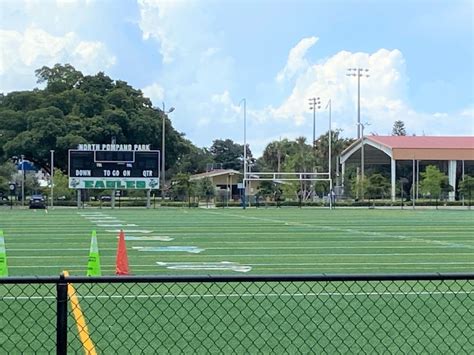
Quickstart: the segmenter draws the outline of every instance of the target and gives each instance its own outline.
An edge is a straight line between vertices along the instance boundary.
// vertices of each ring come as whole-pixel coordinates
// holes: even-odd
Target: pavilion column
[[[391,159],[391,194],[392,202],[394,202],[396,198],[396,160],[392,158]]]
[[[341,182],[341,186],[343,187],[343,191],[344,191],[345,177],[345,163],[344,161],[341,165],[341,177],[342,175]]]
[[[448,172],[449,186],[450,184],[453,188],[453,192],[449,192],[449,201],[453,201],[455,200],[456,182],[456,177],[457,161],[455,160],[450,160],[448,164]]]

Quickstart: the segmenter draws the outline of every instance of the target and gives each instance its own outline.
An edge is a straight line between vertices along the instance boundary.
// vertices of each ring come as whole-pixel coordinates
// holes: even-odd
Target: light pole
[[[360,78],[363,77],[367,77],[371,76],[367,74],[369,70],[370,69],[364,68],[348,68],[347,71],[349,71],[345,74],[348,76],[352,76],[357,77],[358,89],[358,106],[357,127],[357,139],[360,139],[361,135],[360,124]]]
[[[370,125],[366,122],[365,124],[359,123],[358,124],[359,129],[360,127],[362,137],[361,144],[361,178],[362,184],[364,184],[365,172],[365,148],[364,135],[364,131],[366,124],[367,126]],[[364,199],[364,193],[362,188],[362,199]]]
[[[24,162],[24,155],[21,155],[22,174],[22,206],[24,206],[24,202],[25,196],[24,197],[25,188],[24,190],[25,180]]]
[[[51,187],[50,185],[51,191],[51,201],[50,205],[52,209],[54,205],[53,201],[54,183],[54,150],[50,150],[51,154],[51,166],[50,177],[50,181]]]
[[[243,110],[244,122],[244,150],[243,155],[244,159],[243,166],[244,173],[243,182],[244,192],[243,205],[243,209],[247,208],[246,207],[246,192],[247,164],[247,154],[246,150],[247,146],[246,139],[246,99],[244,98],[240,101],[239,106],[243,101],[243,105],[244,111]]]
[[[330,209],[332,209],[333,188],[332,187],[332,121],[331,114],[332,108],[331,104],[331,100],[330,98],[327,104],[326,109],[328,109],[328,120],[329,125],[328,138],[329,142],[328,161],[328,176],[330,180]]]
[[[319,97],[316,98],[314,97],[309,99],[308,98],[310,106],[310,110],[313,110],[313,139],[312,144],[313,148],[315,147],[316,133],[316,110],[321,108],[321,101]]]
[[[167,111],[165,109],[165,104],[166,103],[162,102],[162,108],[163,106],[162,114],[163,112],[162,123],[162,157],[161,168],[162,184],[161,188],[162,196],[162,202],[164,202],[165,180],[165,126],[166,118],[167,114],[168,114],[174,111],[175,109],[176,108],[172,107]]]

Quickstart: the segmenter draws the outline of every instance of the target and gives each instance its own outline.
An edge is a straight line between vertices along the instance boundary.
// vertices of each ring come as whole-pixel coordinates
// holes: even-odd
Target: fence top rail
[[[0,278],[0,284],[54,284],[66,282],[77,283],[214,283],[237,282],[328,282],[361,281],[423,281],[446,280],[474,280],[474,273],[408,273],[406,274],[324,274],[302,275],[210,275],[198,276],[188,275],[166,276],[111,276],[93,277],[73,276],[63,277],[65,276],[43,277],[39,276],[31,277],[14,277]]]
[[[20,277],[8,277],[0,278],[0,284],[58,284],[60,280],[60,276],[22,276]]]

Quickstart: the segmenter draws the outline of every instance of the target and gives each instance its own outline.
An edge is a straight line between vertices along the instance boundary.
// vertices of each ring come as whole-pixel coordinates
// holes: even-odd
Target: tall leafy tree
[[[337,157],[351,144],[352,144],[354,140],[350,138],[345,138],[341,137],[342,129],[332,130],[331,140],[332,154],[331,164],[333,178],[335,175]],[[329,131],[319,137],[316,141],[315,153],[316,157],[316,164],[321,171],[327,172],[329,168],[328,164],[329,160]]]
[[[243,145],[234,142],[233,140],[229,139],[221,140],[223,139],[218,139],[213,141],[213,143],[209,150],[214,162],[216,163],[220,163],[224,169],[228,169],[241,170],[243,165]],[[248,160],[251,161],[252,159],[252,154],[247,144],[247,152],[246,152]]]
[[[295,142],[285,139],[278,141],[274,141],[268,144],[265,148],[262,157],[258,161],[258,165],[262,167],[263,170],[277,172],[280,168],[280,172],[284,170],[284,166],[286,166],[289,158],[294,154],[295,150]]]
[[[388,179],[381,174],[375,173],[368,177],[366,189],[367,197],[374,199],[378,198],[382,198],[389,194],[391,185]]]
[[[392,136],[406,136],[406,131],[404,122],[400,120],[396,120],[393,125],[392,132]]]
[[[428,195],[436,200],[436,208],[438,208],[438,201],[441,197],[443,192],[447,190],[446,186],[449,186],[448,181],[448,177],[439,170],[436,166],[431,165],[426,167],[426,171],[421,173],[422,180],[420,184],[420,190],[423,194]]]
[[[69,89],[71,89],[77,85],[84,75],[79,71],[75,69],[72,65],[68,64],[63,65],[59,64],[55,64],[52,68],[45,66],[36,70],[35,73],[37,78],[37,82],[40,83],[47,82],[47,90],[55,92],[60,92]]]
[[[172,123],[160,109],[153,108],[150,100],[139,90],[134,88],[124,81],[114,80],[101,72],[95,75],[84,75],[69,64],[57,64],[51,67],[44,66],[36,71],[38,83],[46,83],[46,88],[29,91],[9,93],[0,97],[0,162],[15,156],[23,155],[38,166],[49,172],[50,150],[55,149],[55,165],[63,171],[67,170],[67,151],[81,143],[109,143],[114,137],[118,143],[142,143],[151,144],[152,149],[161,149],[162,137],[162,122],[166,119],[166,169],[176,166],[194,147],[191,142],[173,128]]]
[[[463,196],[469,200],[469,206],[471,205],[471,201],[472,197],[474,194],[474,177],[468,176],[466,176],[463,181],[460,182],[459,187],[459,191]]]
[[[8,161],[0,165],[0,193],[7,194],[9,190],[9,183],[13,181],[14,174],[18,172],[17,171],[16,167],[12,162]]]
[[[200,197],[205,199],[207,203],[215,196],[216,192],[216,190],[212,182],[209,178],[205,178],[201,180],[200,179],[198,186],[198,192]]]
[[[74,190],[70,189],[69,188],[68,176],[59,169],[55,169],[54,172],[54,195],[55,199],[62,198],[68,199],[68,200],[73,198],[74,196]]]
[[[351,180],[351,188],[353,197],[357,199],[361,199],[363,200],[366,194],[369,183],[367,177],[358,177],[360,178],[355,178]]]
[[[195,181],[190,181],[190,174],[186,173],[177,173],[173,179],[171,184],[170,193],[172,198],[182,201],[186,200],[186,198],[189,202],[191,197],[194,193],[195,187]]]

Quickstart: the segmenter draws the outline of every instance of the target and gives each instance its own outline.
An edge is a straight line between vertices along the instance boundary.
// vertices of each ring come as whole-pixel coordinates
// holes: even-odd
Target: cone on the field
[[[116,275],[129,275],[129,269],[127,252],[125,240],[125,234],[123,230],[120,230],[119,234],[119,238],[117,251],[116,262]]]
[[[95,230],[92,231],[91,240],[90,251],[89,255],[87,271],[87,276],[101,276],[101,271],[100,258],[97,239],[96,232]]]
[[[3,232],[4,231],[0,230],[0,277],[8,277],[8,271],[6,253],[5,243],[4,238]]]

